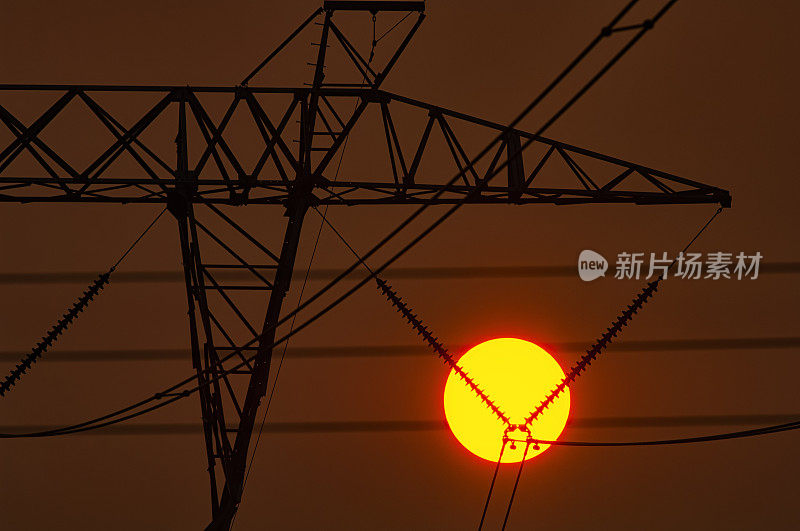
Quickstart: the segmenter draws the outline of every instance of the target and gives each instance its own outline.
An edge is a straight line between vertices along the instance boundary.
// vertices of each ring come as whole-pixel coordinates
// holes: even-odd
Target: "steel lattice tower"
[[[311,23],[322,18],[312,83],[298,88],[254,87],[245,82],[235,87],[55,85],[0,84],[0,120],[14,137],[0,152],[0,201],[23,203],[153,203],[166,205],[177,223],[186,287],[192,362],[198,383],[212,501],[212,520],[207,529],[228,529],[241,499],[254,426],[268,384],[277,324],[289,289],[304,222],[309,209],[324,205],[505,204],[549,203],[554,205],[623,203],[646,204],[730,204],[730,194],[723,189],[382,90],[381,86],[424,20],[424,2],[325,1],[259,68]],[[336,13],[354,11],[375,13],[387,11],[416,14],[416,19],[380,70],[363,57],[333,19]],[[359,179],[350,176],[334,179],[335,160],[356,125],[366,120],[368,109],[380,118],[388,156],[388,170]],[[45,139],[48,125],[75,106],[100,123],[112,137],[109,144],[91,145],[97,154],[82,171],[70,162],[70,153],[59,152]],[[273,244],[261,242],[233,217],[239,209],[258,205],[279,209],[284,213],[282,241]],[[444,185],[447,175],[430,175],[421,170],[421,162],[434,148],[429,139],[440,134],[462,180]],[[55,94],[55,102],[27,126],[8,109],[5,100],[21,93]],[[502,133],[502,140],[483,166],[473,166],[457,131],[464,126],[482,131],[487,141]],[[259,144],[260,156],[248,165],[225,135],[235,116],[249,120],[256,134],[247,140]],[[332,47],[342,50],[360,76],[358,83],[326,83],[326,56]],[[137,101],[146,96],[158,101],[127,127],[100,100]],[[255,262],[197,218],[200,209],[245,239],[263,259]],[[147,144],[150,132],[166,122],[175,134],[174,163]],[[260,328],[251,323],[235,297],[266,292],[268,297]],[[393,117],[399,112],[411,112],[423,118],[410,141],[403,137]],[[227,368],[244,358],[225,356],[255,337],[260,340],[244,350],[256,354],[254,361],[227,375]],[[220,283],[213,274],[222,269],[250,273],[251,284]],[[218,317],[221,307],[233,313],[246,331],[237,335]],[[228,98],[224,114],[215,121],[205,98]],[[538,183],[557,165],[564,184],[543,186]],[[208,261],[204,255],[209,246],[223,253],[228,261]],[[139,175],[116,169],[123,156]],[[489,177],[503,165],[502,184],[489,182]],[[36,169],[18,170],[24,154]],[[521,150],[524,142],[531,142],[531,149]]]

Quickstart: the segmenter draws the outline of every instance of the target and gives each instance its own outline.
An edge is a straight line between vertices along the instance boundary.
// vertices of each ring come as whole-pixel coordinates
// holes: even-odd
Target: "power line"
[[[683,415],[663,416],[625,416],[573,418],[568,421],[567,427],[578,429],[604,429],[659,428],[743,426],[762,426],[769,423],[776,424],[790,423],[800,419],[800,413],[786,414]],[[324,434],[347,433],[407,433],[437,431],[446,431],[448,428],[446,420],[349,420],[345,421],[272,421],[264,426],[264,433],[275,434]],[[189,435],[202,433],[202,425],[197,423],[169,422],[171,423],[131,423],[109,427],[103,430],[86,432],[82,435],[137,435],[141,436],[164,435]],[[58,426],[27,424],[0,424],[0,431],[10,433],[26,433],[36,431],[52,431]]]
[[[779,433],[800,429],[800,419],[795,421],[748,430],[743,430],[710,435],[667,439],[628,441],[548,441],[533,439],[539,444],[550,444],[558,446],[591,447],[622,447],[645,446],[657,446],[691,444],[746,438]]]

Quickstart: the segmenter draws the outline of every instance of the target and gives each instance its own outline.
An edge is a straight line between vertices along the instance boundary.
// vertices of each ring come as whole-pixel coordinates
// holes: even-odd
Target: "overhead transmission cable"
[[[651,446],[693,444],[747,438],[786,432],[800,429],[800,420],[785,423],[765,426],[758,428],[713,434],[710,435],[665,439],[626,441],[590,441],[551,440],[532,439],[537,443],[557,446],[576,447],[618,447]]]

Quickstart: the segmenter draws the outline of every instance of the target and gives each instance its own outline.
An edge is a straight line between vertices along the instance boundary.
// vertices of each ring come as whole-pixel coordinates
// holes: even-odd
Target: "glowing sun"
[[[514,424],[520,424],[562,379],[564,373],[557,361],[546,351],[534,343],[514,338],[500,338],[484,342],[467,351],[457,362],[510,420]],[[502,438],[506,427],[452,369],[446,383],[444,393],[444,408],[447,421],[456,439],[473,454],[490,461],[497,462],[502,445]],[[554,402],[530,427],[532,437],[544,440],[556,440],[564,429],[568,418],[570,406],[570,396],[568,388]],[[502,457],[502,463],[518,462],[522,460],[525,443],[516,443],[516,450],[507,445]],[[533,445],[528,449],[526,460],[546,451],[549,445],[540,445],[538,451]],[[526,434],[516,431],[509,435],[515,439],[525,439]]]

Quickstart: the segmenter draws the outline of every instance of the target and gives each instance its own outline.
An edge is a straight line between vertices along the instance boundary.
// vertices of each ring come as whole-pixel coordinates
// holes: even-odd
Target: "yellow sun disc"
[[[520,424],[564,377],[564,373],[557,361],[546,351],[534,343],[514,338],[500,338],[484,342],[472,348],[457,361],[459,365],[505,414],[513,424]],[[497,462],[502,445],[502,439],[506,426],[467,385],[452,369],[446,383],[444,393],[444,407],[446,419],[454,436],[470,452],[489,461]],[[541,416],[529,426],[533,439],[556,440],[564,429],[568,418],[570,406],[570,394],[567,388]],[[502,463],[518,462],[522,460],[525,444],[516,443],[516,450],[507,445],[502,457]],[[538,450],[531,446],[528,450],[526,460],[544,452],[550,445],[540,445]],[[524,439],[526,434],[516,431],[509,435],[515,439]]]

